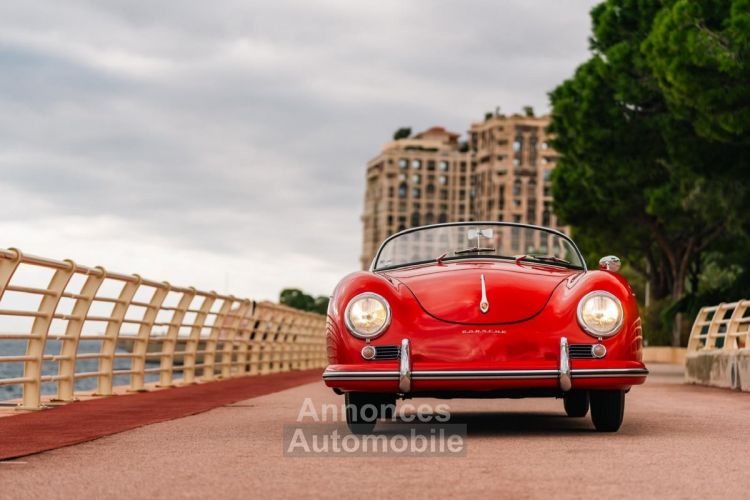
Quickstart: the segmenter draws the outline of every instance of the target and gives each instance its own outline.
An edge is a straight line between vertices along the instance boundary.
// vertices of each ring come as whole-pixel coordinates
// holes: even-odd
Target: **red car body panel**
[[[364,360],[360,352],[367,342],[350,334],[342,317],[351,298],[363,292],[374,292],[387,300],[391,308],[391,324],[384,333],[370,342],[375,346],[399,346],[403,339],[409,339],[410,359],[413,375],[411,393],[437,393],[548,389],[557,389],[561,354],[561,340],[564,336],[570,345],[603,343],[608,351],[603,359],[570,359],[573,389],[626,389],[645,381],[645,367],[642,362],[642,336],[637,306],[632,288],[621,275],[607,271],[585,271],[558,266],[493,258],[471,258],[419,265],[376,272],[356,272],[345,277],[335,289],[329,307],[327,326],[327,349],[329,365],[324,375],[325,383],[338,391],[399,392],[399,360]],[[577,306],[583,296],[594,290],[608,291],[622,302],[624,322],[618,334],[600,340],[586,333],[577,321]],[[364,372],[383,372],[380,378],[361,380],[337,378],[337,374]],[[479,309],[481,295],[480,278],[484,275],[490,309],[484,314]],[[429,378],[430,372],[473,372],[457,377]],[[495,378],[481,376],[503,370]],[[604,369],[622,373],[609,377]],[[528,370],[534,371],[531,376],[521,376]]]

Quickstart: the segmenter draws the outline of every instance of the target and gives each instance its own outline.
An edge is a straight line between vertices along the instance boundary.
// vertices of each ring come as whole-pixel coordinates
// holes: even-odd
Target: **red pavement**
[[[316,425],[308,416],[300,421],[300,413],[308,397],[319,412],[325,404],[341,405],[343,401],[318,379],[306,385],[223,406],[200,414],[141,427],[97,440],[0,463],[0,500],[79,499],[260,499],[393,499],[489,498],[577,500],[582,498],[618,500],[710,498],[749,499],[748,478],[750,447],[747,443],[750,394],[721,389],[683,385],[681,367],[649,365],[651,373],[645,385],[634,388],[627,396],[624,424],[618,433],[595,433],[589,418],[571,418],[564,415],[562,401],[551,399],[491,400],[415,400],[398,403],[449,403],[452,423],[467,425],[466,455],[441,457],[374,455],[356,457],[323,455],[292,457],[284,455],[285,428]],[[347,433],[340,414],[331,421],[343,435]],[[384,424],[377,433],[390,436],[394,431]]]
[[[749,499],[748,470],[750,447],[747,443],[750,394],[720,389],[683,385],[681,368],[653,364],[646,385],[635,387],[627,396],[625,422],[618,433],[595,433],[589,418],[566,418],[561,401],[552,399],[490,400],[415,400],[398,403],[448,403],[453,424],[467,424],[466,455],[441,457],[374,455],[356,457],[323,455],[292,457],[284,455],[284,428],[316,425],[309,417],[300,422],[300,412],[308,397],[319,412],[324,404],[344,402],[317,378],[312,383],[219,407],[203,413],[146,426],[88,442],[10,461],[0,461],[0,500],[79,499],[220,499],[224,500],[273,499],[443,499],[597,499],[618,500],[710,498]],[[340,416],[331,421],[344,434],[345,426]],[[388,437],[395,430],[384,425],[377,432]]]
[[[150,424],[170,420],[203,412],[231,403],[264,395],[320,380],[321,370],[309,370],[250,377],[244,377],[162,390],[124,395],[72,403],[58,408],[13,416],[0,419],[0,460],[19,457],[80,443]]]

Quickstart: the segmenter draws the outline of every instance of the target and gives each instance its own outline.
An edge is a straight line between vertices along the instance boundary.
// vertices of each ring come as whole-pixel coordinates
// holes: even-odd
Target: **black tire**
[[[396,395],[388,395],[386,396],[381,396],[379,409],[379,413],[378,415],[380,419],[389,420],[393,420],[394,418],[396,407]]]
[[[368,434],[372,433],[376,424],[378,419],[382,417],[390,418],[395,410],[395,396],[384,394],[378,394],[349,392],[345,394],[346,414],[346,419],[348,427],[353,434]]]
[[[572,391],[564,395],[564,406],[566,413],[569,417],[584,417],[588,413],[589,407],[589,395],[587,391]]]
[[[597,431],[602,432],[616,432],[620,427],[623,421],[625,401],[625,392],[620,390],[608,390],[606,391],[592,391],[590,395],[591,411],[592,422]]]

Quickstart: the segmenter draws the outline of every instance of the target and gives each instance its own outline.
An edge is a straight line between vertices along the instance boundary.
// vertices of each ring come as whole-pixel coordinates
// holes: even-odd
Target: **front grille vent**
[[[394,360],[400,358],[400,350],[398,346],[394,345],[386,345],[382,346],[374,346],[376,353],[373,359],[378,360]]]
[[[571,344],[569,347],[569,354],[571,359],[591,359],[595,358],[592,351],[593,344]]]

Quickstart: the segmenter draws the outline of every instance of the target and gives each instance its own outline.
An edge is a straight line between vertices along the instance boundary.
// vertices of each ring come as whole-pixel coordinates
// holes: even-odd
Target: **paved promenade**
[[[340,458],[336,457],[290,458],[282,454],[282,425],[293,424],[306,397],[311,397],[316,405],[340,399],[318,382],[219,407],[204,413],[138,428],[78,445],[0,463],[0,498],[243,498],[443,498],[447,497],[580,498],[689,498],[704,497],[747,498],[748,486],[750,395],[717,389],[681,385],[681,373],[673,367],[653,365],[649,382],[628,394],[625,422],[619,434],[595,434],[589,419],[570,419],[563,414],[560,400],[523,400],[449,401],[454,423],[468,424],[467,456],[428,458]]]

